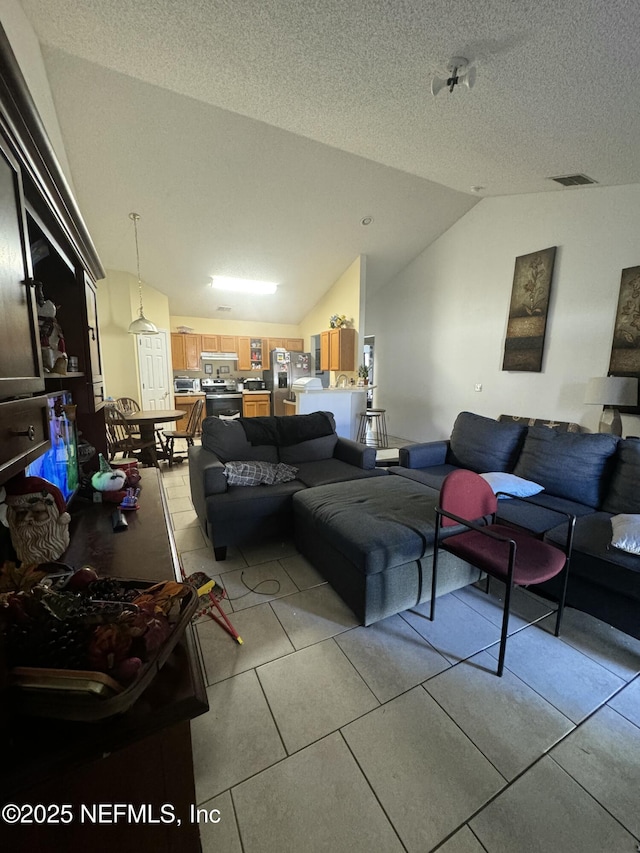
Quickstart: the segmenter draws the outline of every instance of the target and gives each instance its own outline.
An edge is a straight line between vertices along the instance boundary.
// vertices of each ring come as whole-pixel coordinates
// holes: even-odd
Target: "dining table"
[[[141,440],[146,441],[155,442],[155,429],[158,424],[163,423],[178,421],[188,413],[184,410],[174,409],[152,409],[146,410],[142,409],[138,411],[126,413],[124,416],[128,423],[139,428]],[[157,455],[162,459],[162,454]]]

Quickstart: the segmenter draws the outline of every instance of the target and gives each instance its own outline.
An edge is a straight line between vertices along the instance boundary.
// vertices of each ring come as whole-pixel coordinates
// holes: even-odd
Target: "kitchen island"
[[[292,414],[307,414],[318,411],[328,411],[332,413],[336,422],[336,432],[339,436],[355,440],[357,435],[360,416],[366,409],[367,393],[373,386],[349,386],[345,388],[330,388],[297,392],[294,405],[292,400],[285,408]]]

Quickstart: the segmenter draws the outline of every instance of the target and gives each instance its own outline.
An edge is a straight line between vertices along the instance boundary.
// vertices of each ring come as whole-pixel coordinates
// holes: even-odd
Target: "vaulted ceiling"
[[[536,192],[570,192],[549,180],[553,176],[584,172],[602,186],[640,181],[640,4],[635,0],[535,0],[394,0],[185,0],[177,4],[161,0],[20,0],[40,40],[78,202],[105,268],[136,272],[132,211],[138,212],[142,279],[168,295],[172,314],[297,323],[359,253],[367,256],[367,290],[385,286],[400,270],[484,196]],[[214,273],[278,281],[277,297],[230,297],[206,286]],[[430,95],[431,77],[444,76],[451,56],[466,56],[476,69],[476,86]]]

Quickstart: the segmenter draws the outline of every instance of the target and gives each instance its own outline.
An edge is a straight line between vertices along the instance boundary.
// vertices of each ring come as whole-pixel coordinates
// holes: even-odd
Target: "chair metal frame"
[[[174,461],[184,461],[181,457],[178,459],[174,457],[174,443],[176,439],[182,439],[186,441],[188,447],[194,445],[194,441],[198,428],[202,411],[204,407],[204,400],[197,399],[191,411],[185,430],[164,431],[161,440],[163,447],[165,457],[168,461],[169,467],[173,466]]]
[[[554,636],[559,637],[562,618],[564,610],[576,518],[573,514],[549,507],[529,497],[525,498],[513,495],[506,492],[498,492],[495,496],[495,510],[487,516],[472,520],[461,517],[446,510],[439,505],[435,509],[436,521],[433,558],[430,620],[434,622],[437,581],[438,552],[440,548],[458,557],[454,548],[447,544],[447,538],[441,539],[441,529],[445,518],[500,543],[508,543],[509,553],[505,574],[506,578],[493,575],[483,567],[475,566],[487,574],[486,592],[489,592],[490,577],[495,577],[505,582],[505,595],[498,662],[497,675],[501,677],[503,673],[512,593],[514,586],[526,586],[535,585],[535,581],[529,581],[525,584],[518,583],[514,578],[517,562],[517,541],[503,532],[508,525],[496,524],[497,502],[500,496],[540,506],[565,517],[567,521],[567,535],[564,548],[548,543],[543,543],[533,534],[519,528],[514,528],[519,538],[526,537],[564,554],[565,560],[563,567],[557,574],[563,574],[561,591],[557,606]],[[448,538],[454,541],[456,537],[465,531],[452,532]],[[497,533],[491,526],[497,526],[501,532]]]

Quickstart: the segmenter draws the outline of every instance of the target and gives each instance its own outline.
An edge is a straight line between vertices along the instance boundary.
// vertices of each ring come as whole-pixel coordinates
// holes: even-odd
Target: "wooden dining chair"
[[[437,582],[438,551],[442,549],[486,573],[489,578],[493,577],[503,581],[506,587],[504,598],[502,626],[497,673],[502,677],[507,640],[510,604],[513,587],[539,584],[564,572],[556,614],[555,637],[559,635],[564,606],[575,521],[575,516],[555,509],[567,524],[567,535],[563,548],[541,540],[525,530],[496,523],[497,497],[485,479],[471,471],[460,469],[451,473],[444,479],[436,512],[436,526],[433,559],[432,590],[430,619],[434,620]],[[446,535],[446,530],[462,525],[463,530]],[[530,503],[537,503],[533,498],[512,498]]]
[[[170,468],[175,461],[183,462],[183,457],[174,457],[174,444],[176,439],[182,439],[186,441],[188,447],[194,445],[194,440],[199,427],[202,413],[205,404],[203,399],[198,399],[195,403],[191,411],[186,428],[184,430],[164,431],[163,436],[163,443],[164,455],[167,460]]]
[[[112,461],[118,452],[122,452],[125,456],[135,456],[145,449],[155,467],[159,467],[155,439],[151,441],[144,440],[134,431],[134,427],[127,421],[117,404],[107,404],[104,408],[107,433],[107,440],[110,458]]]

